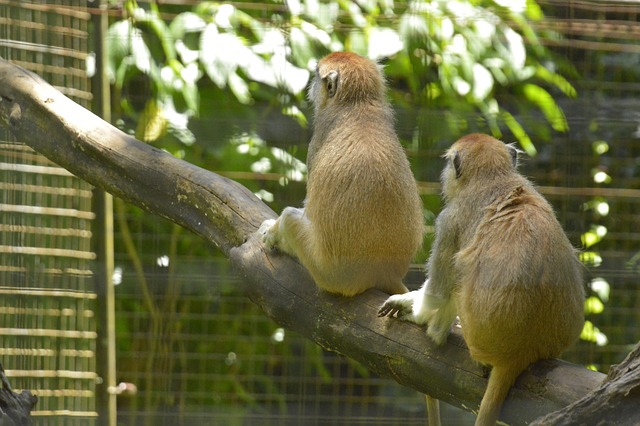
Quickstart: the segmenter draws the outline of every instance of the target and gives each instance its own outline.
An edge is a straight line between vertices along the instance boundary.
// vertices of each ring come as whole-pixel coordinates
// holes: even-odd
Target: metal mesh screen
[[[31,389],[40,399],[33,414],[36,425],[91,425],[96,417],[95,398],[96,366],[95,362],[96,330],[94,311],[96,298],[93,288],[91,266],[94,255],[91,249],[92,197],[91,186],[52,163],[9,135],[0,129],[0,358],[15,389]],[[85,61],[88,50],[88,15],[79,1],[53,1],[49,2],[0,2],[0,56],[36,73],[86,107],[91,96]]]

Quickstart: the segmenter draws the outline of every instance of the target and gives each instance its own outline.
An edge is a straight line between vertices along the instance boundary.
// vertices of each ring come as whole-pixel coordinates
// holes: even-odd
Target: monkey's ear
[[[510,143],[512,144],[507,144],[512,160],[512,163],[514,167],[518,167],[519,154],[523,151],[520,151],[517,147],[516,149],[515,143]]]
[[[324,79],[325,80],[325,84],[328,95],[328,97],[332,97],[336,94],[337,90],[338,82],[339,75],[337,71],[330,71]]]
[[[455,151],[451,160],[453,166],[456,174],[456,179],[459,179],[461,175],[462,171],[462,162],[461,157],[459,153],[459,151]]]

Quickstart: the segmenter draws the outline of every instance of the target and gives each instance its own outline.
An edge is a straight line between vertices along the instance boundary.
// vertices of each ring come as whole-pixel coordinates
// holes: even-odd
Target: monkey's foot
[[[412,292],[408,293],[400,294],[390,296],[379,309],[378,314],[379,317],[389,316],[411,321],[413,320],[413,306],[414,298]]]

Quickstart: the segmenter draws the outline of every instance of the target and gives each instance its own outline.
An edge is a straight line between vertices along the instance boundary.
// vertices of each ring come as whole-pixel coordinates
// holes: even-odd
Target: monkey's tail
[[[494,366],[490,375],[487,388],[483,397],[475,424],[475,426],[494,426],[498,419],[503,403],[516,379],[522,372],[526,368],[519,365],[504,365],[500,366]]]
[[[428,426],[441,426],[440,415],[440,411],[439,400],[425,394],[427,408],[428,420]]]

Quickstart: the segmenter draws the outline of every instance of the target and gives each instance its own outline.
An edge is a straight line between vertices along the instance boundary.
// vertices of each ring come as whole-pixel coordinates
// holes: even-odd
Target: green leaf
[[[544,15],[539,5],[533,0],[527,0],[525,14],[528,19],[534,21],[538,21],[544,18]]]
[[[530,157],[537,155],[537,151],[532,141],[527,133],[517,120],[514,118],[512,114],[507,111],[502,111],[502,119],[509,129],[514,135],[520,144],[520,145]]]
[[[542,65],[540,63],[536,68],[535,75],[543,80],[548,83],[553,85],[559,89],[567,96],[573,98],[577,97],[577,93],[574,87],[565,78],[558,74],[550,71]]]
[[[147,103],[143,112],[139,119],[135,134],[138,139],[149,143],[157,140],[165,132],[167,123],[162,114],[162,112],[158,104],[155,99],[151,99]]]
[[[312,59],[313,55],[313,50],[309,41],[307,34],[299,28],[293,27],[290,32],[289,38],[291,49],[291,56],[296,59],[296,62],[300,64],[307,64]]]
[[[599,277],[593,279],[590,283],[590,287],[592,291],[594,291],[603,302],[608,302],[610,295],[610,286],[608,282],[604,279]]]
[[[579,253],[579,258],[582,263],[590,267],[599,267],[602,263],[602,258],[597,252],[589,251],[584,251]]]
[[[523,93],[527,99],[537,105],[543,113],[553,129],[559,132],[566,132],[568,129],[568,124],[565,116],[563,112],[559,107],[551,95],[543,88],[537,85],[529,83],[523,86]]]
[[[108,72],[111,81],[114,81],[116,77],[118,67],[120,67],[122,62],[125,57],[129,56],[131,52],[129,40],[129,36],[132,29],[131,23],[127,20],[123,20],[115,23],[109,27],[106,37],[106,45],[108,56]]]
[[[403,48],[403,43],[399,35],[395,30],[388,28],[371,28],[368,32],[368,43],[367,56],[372,59],[376,59],[393,56]]]
[[[235,41],[233,36],[228,34],[219,34],[217,27],[213,24],[209,24],[202,33],[200,49],[201,52],[200,59],[205,71],[211,80],[220,88],[226,87],[227,82],[231,74],[234,74],[237,66],[233,61],[233,56],[228,56],[225,54],[234,51],[230,45]]]
[[[592,322],[587,320],[584,325],[579,339],[594,343],[595,343],[599,346],[604,346],[608,343],[608,339],[606,335],[599,330]]]
[[[483,101],[491,93],[494,84],[494,80],[492,75],[485,67],[478,63],[473,64],[473,82],[472,95],[476,101]]]
[[[292,105],[284,108],[282,110],[283,115],[291,117],[302,127],[305,128],[309,125],[306,117],[302,111],[296,106]]]
[[[593,296],[586,298],[585,305],[585,313],[588,314],[599,314],[603,312],[604,310],[604,305],[601,300],[597,297]]]
[[[203,31],[206,26],[206,22],[198,15],[192,12],[184,12],[176,16],[171,22],[169,26],[169,29],[172,35],[176,39],[182,39],[189,33]]]
[[[244,79],[240,78],[237,74],[233,73],[234,74],[229,75],[228,82],[229,87],[236,97],[238,101],[244,104],[249,104],[252,100],[249,90],[248,86]]]

